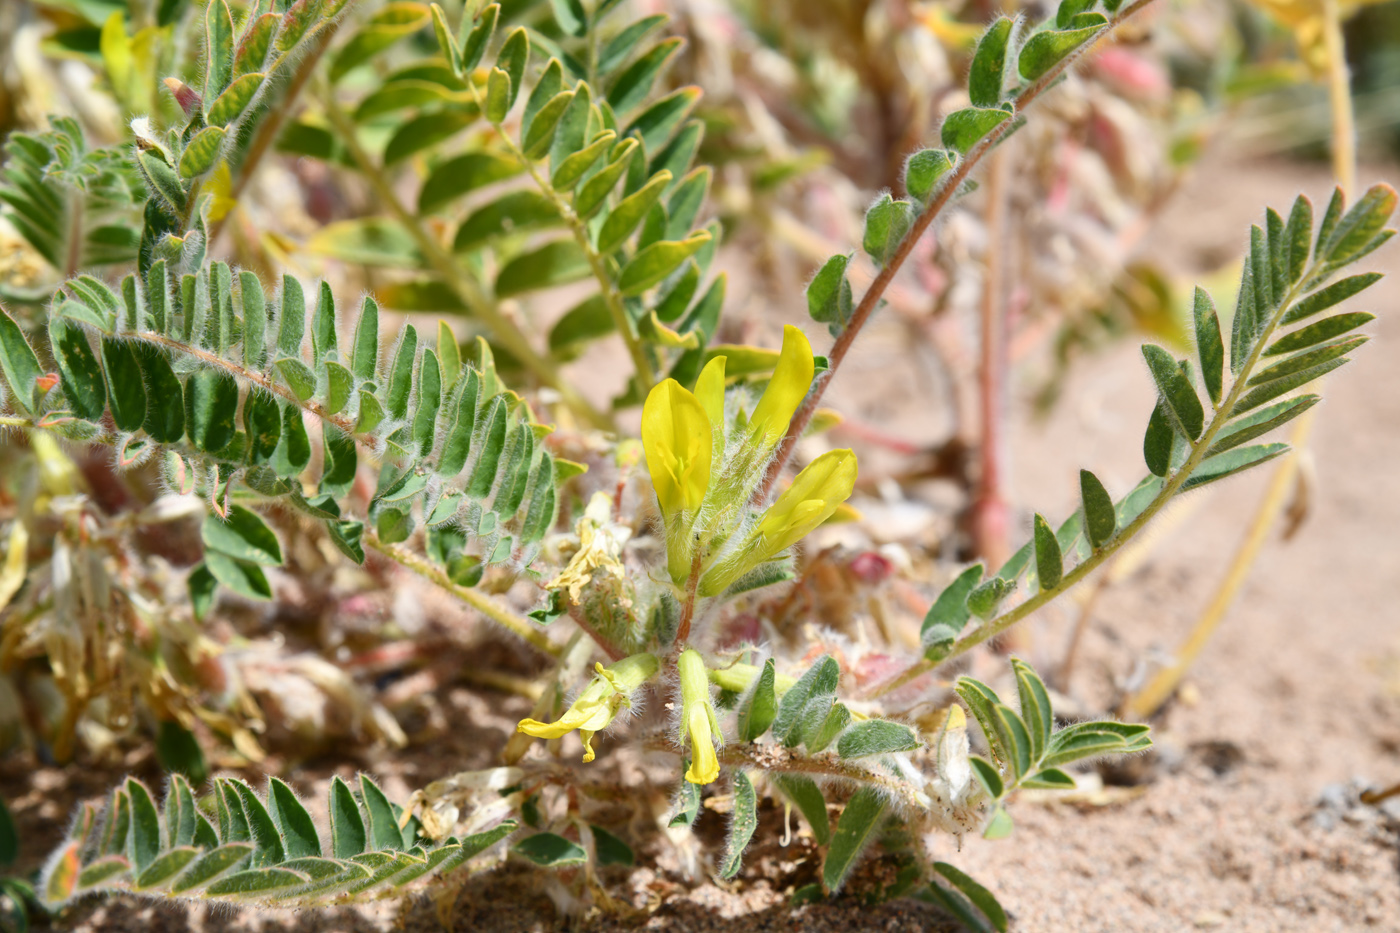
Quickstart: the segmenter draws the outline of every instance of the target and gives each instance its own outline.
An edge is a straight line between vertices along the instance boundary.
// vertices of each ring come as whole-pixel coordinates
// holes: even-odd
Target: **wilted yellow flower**
[[[605,669],[600,663],[595,665],[596,676],[558,721],[550,724],[527,718],[518,722],[517,731],[539,738],[556,739],[577,728],[583,741],[585,752],[582,761],[591,762],[595,756],[591,743],[593,735],[610,725],[620,709],[628,706],[630,695],[658,672],[659,662],[655,655],[644,653],[624,658]]]
[[[810,343],[799,328],[786,324],[782,348],[772,377],[749,422],[754,434],[768,443],[776,443],[786,432],[793,415],[804,398],[811,384],[814,372],[814,364]]]
[[[687,648],[680,655],[677,662],[680,679],[682,707],[680,740],[683,744],[689,739],[691,746],[691,763],[684,776],[688,782],[704,785],[718,780],[719,766],[715,745],[717,740],[722,740],[711,701],[709,680],[702,658],[696,650]]]
[[[697,397],[671,378],[652,388],[644,405],[641,433],[648,467],[663,515],[668,518],[678,512],[698,509],[708,488],[711,471],[713,440],[710,419]]]

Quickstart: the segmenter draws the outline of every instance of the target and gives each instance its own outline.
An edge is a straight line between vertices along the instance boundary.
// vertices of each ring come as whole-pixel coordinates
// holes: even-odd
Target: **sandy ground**
[[[1112,773],[1104,793],[1071,803],[1023,799],[1012,805],[1017,831],[1010,841],[969,840],[960,853],[940,852],[996,891],[1019,930],[1041,933],[1147,933],[1184,930],[1299,931],[1400,930],[1399,814],[1354,804],[1356,786],[1400,781],[1400,543],[1400,324],[1383,312],[1357,361],[1330,382],[1310,456],[1312,515],[1293,541],[1270,541],[1236,608],[1191,673],[1187,689],[1157,725],[1159,753]],[[1262,472],[1214,488],[1183,504],[1139,571],[1106,592],[1096,606],[1068,696],[1087,709],[1100,708],[1180,642],[1214,588],[1268,477]],[[814,879],[818,862],[803,839],[785,851],[767,843],[751,856],[738,884],[689,886],[668,873],[664,859],[632,878],[610,876],[616,894],[644,909],[628,919],[596,921],[589,929],[914,931],[946,928],[934,910],[910,901],[870,908],[852,900],[789,909],[787,892]],[[1049,425],[1017,423],[1012,460],[1014,501],[1054,516],[1075,507],[1077,467],[1092,467],[1115,493],[1126,490],[1143,472],[1137,450],[1152,395],[1134,343],[1080,365]],[[1325,199],[1326,174],[1287,164],[1223,166],[1216,162],[1198,172],[1146,242],[1155,256],[1183,274],[1237,251],[1265,203],[1284,207],[1300,189]],[[422,896],[398,910],[213,913],[114,899],[78,907],[56,928],[156,932],[196,929],[334,930],[441,929],[434,901]],[[456,687],[441,702],[474,729],[390,759],[340,755],[304,763],[292,776],[306,784],[364,767],[389,775],[391,789],[411,788],[448,772],[489,763],[482,732],[504,732],[520,704]],[[0,791],[14,803],[31,861],[56,840],[73,800],[100,792],[112,774],[36,769],[31,761],[0,762]],[[457,930],[551,930],[563,923],[533,876],[514,868],[468,881],[447,912]],[[1025,652],[1046,671],[1059,662],[1075,612],[1071,606],[1032,623]],[[881,428],[918,432],[918,399],[859,413]],[[1385,312],[1400,302],[1400,276],[1392,275],[1357,306]],[[868,337],[871,348],[899,341],[899,325],[882,321]],[[1400,251],[1392,246],[1368,267],[1400,273]],[[759,838],[780,836],[780,815],[766,808]],[[153,777],[149,756],[136,753],[127,767]],[[853,371],[873,373],[880,360],[855,356]]]

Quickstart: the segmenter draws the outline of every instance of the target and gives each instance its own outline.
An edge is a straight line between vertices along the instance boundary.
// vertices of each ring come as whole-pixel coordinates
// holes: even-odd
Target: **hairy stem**
[[[879,305],[882,297],[922,236],[953,199],[981,160],[1011,131],[1016,120],[1006,120],[986,135],[963,156],[941,185],[900,243],[893,256],[880,271],[862,297],[849,322],[836,341],[828,356],[828,370],[819,376],[791,421],[787,432],[764,478],[757,500],[767,501],[783,468],[791,457],[826,389],[865,324]],[[1055,83],[1073,63],[1123,22],[1150,4],[1153,0],[1134,0],[1122,9],[1089,40],[1030,85],[1015,100],[1017,113],[1023,112]]]
[[[565,405],[594,427],[608,429],[613,426],[610,418],[587,402],[571,385],[561,379],[554,362],[537,352],[519,326],[512,321],[485,295],[477,284],[462,273],[451,256],[426,229],[419,218],[402,204],[387,178],[359,143],[355,126],[336,103],[331,92],[326,91],[323,102],[328,118],[335,127],[348,152],[383,204],[406,229],[434,270],[471,311],[477,317],[484,322],[501,344],[543,383],[559,393]]]
[[[385,542],[368,526],[363,533],[363,543],[397,563],[432,582],[551,657],[559,657],[562,649],[554,644],[527,620],[477,590],[459,585],[450,579],[444,571],[407,548]]]
[[[1009,508],[1003,494],[1002,472],[1005,456],[1003,445],[1007,342],[1002,261],[1005,243],[1008,192],[1006,188],[1007,152],[999,149],[989,157],[985,186],[987,243],[982,286],[980,368],[978,376],[980,433],[978,453],[979,473],[970,517],[975,552],[991,566],[1000,566],[1009,554],[1008,540],[1010,528]]]

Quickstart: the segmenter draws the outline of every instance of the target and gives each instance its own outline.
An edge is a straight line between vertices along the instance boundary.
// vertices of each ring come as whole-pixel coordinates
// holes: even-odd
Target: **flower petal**
[[[805,396],[811,384],[814,372],[814,362],[810,344],[801,330],[791,325],[785,325],[782,349],[772,377],[751,418],[752,431],[769,443],[776,443],[786,432],[793,415]]]

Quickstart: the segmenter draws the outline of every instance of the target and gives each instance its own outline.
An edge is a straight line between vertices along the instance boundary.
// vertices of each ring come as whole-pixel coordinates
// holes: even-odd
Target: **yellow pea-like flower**
[[[848,449],[829,451],[816,459],[799,473],[792,484],[765,513],[757,529],[764,552],[768,558],[794,544],[834,514],[837,509],[852,493],[858,469],[856,454]]]
[[[773,375],[750,419],[751,427],[756,437],[769,444],[776,443],[786,432],[793,415],[804,398],[812,382],[814,371],[814,363],[810,344],[800,329],[791,325],[785,325],[783,343]]]
[[[726,556],[710,567],[701,580],[699,591],[702,596],[718,596],[742,576],[794,544],[833,515],[852,493],[857,472],[857,461],[854,453],[849,449],[831,451],[819,457],[798,474],[793,483],[764,514],[757,526],[740,546],[731,549]]]
[[[644,405],[641,432],[647,464],[663,515],[668,518],[678,512],[698,510],[708,488],[711,473],[713,442],[711,422],[705,408],[696,396],[671,378],[652,388]]]
[[[591,743],[593,735],[610,725],[620,709],[628,706],[630,695],[644,683],[652,678],[659,668],[659,660],[653,655],[644,653],[621,659],[608,668],[596,663],[596,676],[557,722],[547,723],[529,718],[519,721],[517,731],[539,738],[554,739],[578,729],[585,747],[583,762],[591,762],[595,756]]]
[[[722,740],[711,701],[709,681],[703,660],[697,650],[686,648],[677,659],[682,701],[680,738],[682,743],[689,741],[691,745],[691,763],[685,774],[685,780],[697,784],[707,784],[719,779],[719,765],[715,743]]]

